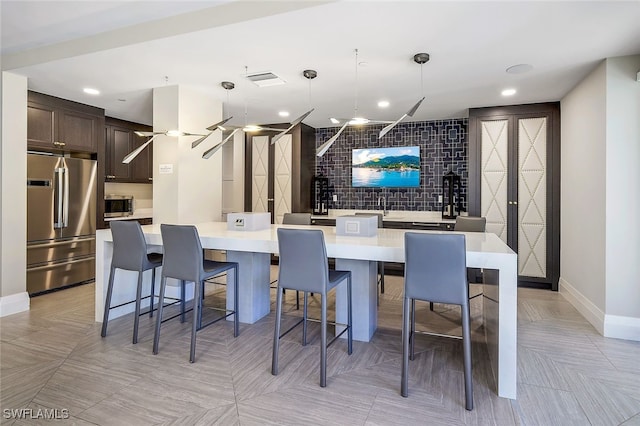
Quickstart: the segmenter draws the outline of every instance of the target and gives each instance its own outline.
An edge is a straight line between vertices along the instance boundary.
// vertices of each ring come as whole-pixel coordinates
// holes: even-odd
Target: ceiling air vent
[[[284,84],[286,83],[285,81],[273,73],[271,72],[258,72],[260,73],[247,74],[246,77],[248,79],[258,86],[261,87],[265,87]]]

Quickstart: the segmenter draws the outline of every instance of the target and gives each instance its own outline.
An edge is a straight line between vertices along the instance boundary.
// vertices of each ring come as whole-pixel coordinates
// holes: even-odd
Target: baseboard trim
[[[559,279],[559,293],[570,303],[595,327],[597,331],[605,337],[623,339],[627,340],[640,341],[640,318],[611,315],[607,315],[588,299],[572,285],[562,278]]]
[[[610,315],[606,315],[604,322],[604,336],[607,337],[623,339],[627,340],[640,341],[640,318]]]
[[[572,285],[563,278],[559,278],[559,293],[584,316],[587,321],[593,325],[600,334],[604,335],[604,329],[605,313],[601,310]]]
[[[21,312],[28,311],[30,308],[30,300],[29,295],[26,291],[21,293],[0,297],[0,317],[6,316]]]

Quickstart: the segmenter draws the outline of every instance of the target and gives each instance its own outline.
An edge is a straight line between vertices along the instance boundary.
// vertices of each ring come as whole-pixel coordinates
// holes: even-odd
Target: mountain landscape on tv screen
[[[420,170],[420,163],[419,156],[402,155],[400,156],[389,156],[369,161],[365,163],[354,165],[354,167],[361,168],[367,168],[391,170],[409,170],[413,169]]]

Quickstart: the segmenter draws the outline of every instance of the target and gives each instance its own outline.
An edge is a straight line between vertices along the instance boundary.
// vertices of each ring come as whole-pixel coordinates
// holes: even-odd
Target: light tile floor
[[[33,298],[31,311],[0,319],[1,424],[47,424],[54,420],[6,418],[11,409],[30,408],[33,415],[57,409],[61,418],[67,409],[70,417],[55,424],[99,425],[190,424],[394,425],[432,424],[455,425],[640,425],[640,342],[602,338],[559,293],[521,288],[518,293],[518,399],[513,401],[497,397],[485,346],[481,341],[481,297],[472,300],[473,338],[474,411],[465,411],[460,341],[419,335],[416,360],[410,363],[410,397],[399,396],[400,379],[402,278],[387,276],[385,294],[380,297],[379,329],[370,343],[354,342],[354,354],[347,356],[345,342],[340,341],[328,349],[328,387],[319,388],[319,330],[317,324],[310,324],[310,344],[303,348],[298,329],[286,336],[281,346],[279,376],[270,374],[274,314],[269,315],[253,325],[242,325],[240,337],[234,339],[229,322],[212,326],[198,333],[197,360],[193,365],[188,362],[190,324],[174,320],[163,324],[159,355],[152,356],[153,320],[142,316],[139,344],[131,345],[132,316],[111,320],[107,338],[100,338],[100,324],[94,322],[94,285],[87,285]],[[439,304],[432,313],[424,303],[417,314],[420,327],[446,333],[459,333],[457,309]],[[294,292],[287,293],[285,322],[291,323],[300,312],[295,310]],[[208,292],[207,304],[222,303],[223,286]],[[311,298],[310,313],[317,312],[318,300]]]

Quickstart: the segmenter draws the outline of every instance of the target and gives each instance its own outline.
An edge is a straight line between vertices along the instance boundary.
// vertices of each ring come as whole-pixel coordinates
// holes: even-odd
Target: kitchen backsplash
[[[420,122],[400,123],[382,139],[378,139],[378,134],[384,125],[356,127],[349,126],[323,157],[316,157],[316,175],[323,175],[329,178],[329,185],[333,194],[337,195],[337,201],[329,201],[329,209],[360,209],[364,210],[381,209],[377,204],[379,195],[385,197],[388,210],[431,211],[440,211],[442,206],[438,199],[442,192],[442,176],[451,170],[461,176],[462,209],[467,212],[468,154],[468,118]],[[420,146],[420,188],[355,188],[351,187],[352,150],[364,148],[399,147],[404,146]],[[339,127],[316,129],[316,147],[321,145],[338,131]]]

